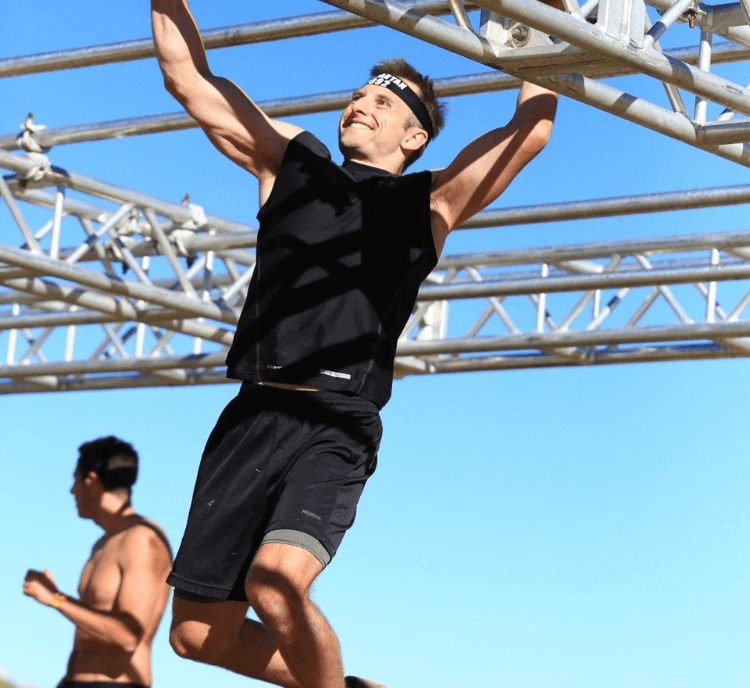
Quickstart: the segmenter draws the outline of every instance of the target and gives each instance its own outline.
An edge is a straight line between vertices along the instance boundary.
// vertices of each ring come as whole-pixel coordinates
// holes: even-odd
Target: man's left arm
[[[530,83],[524,83],[520,91],[515,113],[507,125],[484,134],[464,148],[447,168],[433,172],[431,207],[432,229],[437,249],[441,252],[448,233],[491,203],[504,191],[519,172],[544,148],[550,137],[558,99],[555,92]]]

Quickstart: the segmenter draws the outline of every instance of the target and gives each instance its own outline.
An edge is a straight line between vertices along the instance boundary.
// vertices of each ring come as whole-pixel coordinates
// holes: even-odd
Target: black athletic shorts
[[[307,548],[326,566],[354,521],[358,501],[366,482],[375,470],[382,428],[377,406],[355,395],[322,391],[314,392],[295,391],[244,383],[239,393],[224,410],[208,440],[198,472],[186,529],[168,581],[178,591],[213,599],[245,601],[244,581],[253,557],[262,542],[283,542]]]

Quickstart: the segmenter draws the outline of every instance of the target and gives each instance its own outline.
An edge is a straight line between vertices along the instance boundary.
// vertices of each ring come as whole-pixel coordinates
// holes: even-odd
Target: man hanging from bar
[[[228,377],[243,381],[238,394],[224,410],[207,442],[198,473],[185,533],[168,582],[175,587],[170,643],[179,655],[289,688],[352,688],[377,684],[344,674],[337,636],[309,596],[312,583],[330,561],[353,520],[360,495],[375,466],[381,431],[379,411],[390,398],[397,340],[412,311],[420,284],[436,265],[448,233],[497,198],[550,138],[557,94],[531,84],[523,83],[511,121],[468,144],[445,169],[402,175],[444,126],[443,108],[435,97],[432,82],[399,58],[374,66],[370,80],[355,92],[339,119],[338,136],[344,164],[335,164],[325,146],[311,134],[291,124],[270,119],[232,82],[211,74],[198,29],[184,0],[152,0],[153,35],[166,87],[200,125],[218,150],[257,178],[260,192],[259,230],[255,270],[228,359]],[[245,617],[251,605],[261,622]]]

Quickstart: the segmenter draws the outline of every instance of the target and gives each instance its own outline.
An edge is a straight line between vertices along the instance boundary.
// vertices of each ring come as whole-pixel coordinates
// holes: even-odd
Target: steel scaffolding
[[[51,146],[197,126],[184,112],[46,129],[27,119],[21,134],[0,134],[0,196],[13,223],[0,245],[0,393],[225,383],[224,360],[253,270],[256,228],[216,216],[191,203],[173,203],[51,165]],[[417,306],[398,346],[397,376],[481,370],[737,357],[750,355],[750,231],[716,232],[704,234],[445,256],[420,290]],[[324,0],[338,11],[213,30],[204,34],[209,48],[360,28],[377,22],[504,71],[437,79],[438,91],[443,97],[516,88],[521,78],[536,81],[577,100],[748,167],[750,123],[743,113],[750,113],[750,90],[711,73],[711,65],[748,60],[750,31],[740,4],[709,6],[685,1],[641,0],[565,0],[565,12],[526,0],[482,0],[477,3],[374,0]],[[491,227],[725,206],[750,202],[750,186],[743,185],[482,211],[461,229]],[[145,40],[0,60],[0,77],[152,57],[153,45]],[[340,109],[351,90],[259,103],[272,116],[278,117]],[[662,82],[668,107],[618,90],[600,79],[640,73]],[[699,36],[699,46],[662,50],[658,41],[678,22],[690,22]],[[714,121],[707,121],[708,103],[725,109]],[[695,94],[695,107],[689,113],[682,94]]]

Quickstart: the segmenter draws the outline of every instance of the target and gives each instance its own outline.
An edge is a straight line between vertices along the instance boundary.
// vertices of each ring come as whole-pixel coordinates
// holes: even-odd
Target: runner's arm
[[[51,573],[47,570],[42,571],[29,570],[26,575],[23,592],[42,604],[55,608],[84,632],[103,642],[120,647],[124,652],[133,653],[154,620],[154,615],[161,616],[166,598],[164,591],[171,561],[165,546],[151,533],[134,533],[125,540],[121,557],[119,590],[112,610],[101,610],[80,600],[60,592]]]
[[[56,585],[51,573],[46,569],[42,571],[28,570],[24,583],[24,594],[47,606],[54,607],[80,629],[102,641],[119,646],[129,653],[134,651],[142,635],[142,630],[134,619],[128,614],[96,610],[78,599],[60,592]]]
[[[287,144],[301,129],[293,125],[268,118],[238,86],[227,79],[215,76],[210,71],[201,36],[185,0],[152,0],[152,26],[157,56],[167,90],[176,98],[203,129],[213,144],[225,155],[258,178],[262,182],[269,177],[273,180],[280,164]]]
[[[465,147],[447,168],[433,172],[431,200],[432,229],[439,254],[449,232],[496,199],[530,160],[534,158],[545,146],[549,139],[556,110],[557,94],[542,87],[529,83],[524,83],[520,91],[514,116],[506,126],[488,132]]]

